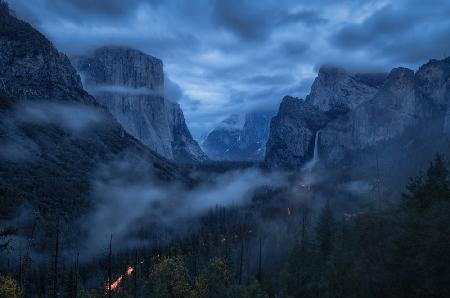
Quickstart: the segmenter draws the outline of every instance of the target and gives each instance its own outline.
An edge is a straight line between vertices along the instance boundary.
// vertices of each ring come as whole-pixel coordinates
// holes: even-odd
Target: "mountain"
[[[105,172],[101,175],[112,175],[121,173],[130,179],[138,179],[142,174],[151,175],[158,181],[186,181],[185,176],[178,166],[149,149],[122,129],[119,123],[83,89],[80,78],[67,57],[56,49],[47,38],[27,23],[20,20],[11,15],[5,5],[0,10],[0,113],[0,186],[5,189],[5,199],[2,204],[0,217],[11,216],[21,204],[26,203],[36,207],[42,216],[49,216],[56,208],[60,217],[72,218],[82,209],[89,205],[89,195],[94,177],[107,165],[115,165],[117,172]]]
[[[208,135],[202,144],[203,148],[209,157],[214,160],[243,161],[259,161],[264,159],[265,151],[265,146],[269,132],[269,123],[274,113],[266,111],[255,111],[240,115],[231,115],[223,121],[212,131]]]
[[[270,168],[297,168],[313,157],[314,143],[314,138],[318,130],[324,127],[329,120],[329,117],[315,106],[297,98],[289,96],[285,96],[282,101],[277,115],[271,120],[270,127],[270,132],[266,147],[266,162]]]
[[[72,57],[71,61],[82,77],[84,86],[95,98],[99,104],[106,107],[127,132],[139,140],[145,145],[165,157],[180,162],[200,162],[208,159],[197,143],[192,137],[186,125],[183,113],[179,105],[168,100],[164,95],[164,79],[163,64],[161,60],[134,49],[115,46],[109,46],[96,49],[91,55]]]
[[[267,144],[265,161],[270,168],[299,168],[312,158],[315,142],[322,160],[334,164],[343,160],[353,152],[365,150],[374,147],[380,148],[402,139],[402,146],[411,145],[420,131],[428,135],[432,143],[431,136],[435,131],[437,140],[444,140],[445,133],[449,134],[450,84],[450,57],[443,60],[431,60],[416,71],[405,68],[395,68],[388,74],[354,74],[341,68],[328,66],[321,67],[308,95],[305,100],[285,96],[280,106],[278,113],[273,119],[270,126],[270,135]]]
[[[228,154],[238,143],[241,132],[243,128],[244,123],[242,115],[230,115],[208,134],[206,138],[202,143],[202,147],[210,159],[215,160],[229,160]]]

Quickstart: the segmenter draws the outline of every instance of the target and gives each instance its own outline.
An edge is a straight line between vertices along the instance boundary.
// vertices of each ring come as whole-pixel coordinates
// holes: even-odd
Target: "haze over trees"
[[[380,297],[450,297],[450,129],[450,58],[429,61],[416,70],[396,68],[389,73],[357,73],[333,66],[321,66],[306,99],[284,96],[275,117],[271,111],[248,113],[244,122],[233,116],[211,132],[205,143],[213,161],[209,160],[189,131],[181,108],[164,89],[164,74],[161,60],[140,51],[120,46],[103,47],[92,54],[69,58],[58,50],[44,35],[10,11],[7,2],[0,0],[0,297],[154,297],[159,298]]]

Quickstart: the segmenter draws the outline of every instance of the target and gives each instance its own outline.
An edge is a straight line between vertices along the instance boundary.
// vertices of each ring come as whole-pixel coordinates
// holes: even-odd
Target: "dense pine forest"
[[[450,184],[448,163],[437,154],[426,172],[412,179],[397,202],[390,202],[376,196],[374,200],[366,203],[357,212],[340,216],[333,211],[333,197],[328,198],[318,211],[312,208],[307,200],[295,206],[283,208],[283,191],[265,189],[247,206],[225,208],[215,207],[199,220],[197,231],[183,235],[175,234],[170,231],[143,231],[141,237],[152,240],[152,247],[139,246],[116,254],[114,244],[114,235],[110,235],[110,246],[106,246],[100,257],[81,263],[77,255],[64,255],[58,247],[64,236],[63,229],[54,229],[53,237],[48,238],[48,246],[38,258],[29,254],[33,247],[33,238],[28,239],[28,247],[23,247],[14,255],[9,250],[9,240],[17,231],[14,226],[2,228],[0,297],[54,296],[63,297],[447,297],[450,293],[449,281],[450,277]]]

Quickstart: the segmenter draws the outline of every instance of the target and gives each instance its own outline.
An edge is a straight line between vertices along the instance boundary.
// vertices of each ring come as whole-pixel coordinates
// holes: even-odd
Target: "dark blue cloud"
[[[166,84],[170,99],[179,102],[184,110],[188,124],[196,136],[201,135],[229,114],[258,109],[276,109],[284,95],[304,97],[307,93],[320,65],[327,63],[342,65],[359,72],[372,71],[389,71],[391,67],[402,66],[416,68],[431,58],[440,58],[450,55],[450,2],[446,0],[425,1],[421,0],[375,0],[371,1],[353,0],[334,1],[330,0],[305,1],[291,0],[198,0],[194,1],[132,0],[33,0],[9,0],[10,4],[18,16],[30,22],[45,34],[60,50],[70,54],[81,54],[96,47],[106,45],[122,45],[136,48],[162,59],[168,77]]]
[[[450,1],[398,1],[388,5],[376,12],[361,23],[354,23],[345,25],[332,36],[331,40],[332,44],[345,51],[364,51],[375,57],[383,57],[390,60],[394,63],[421,63],[431,58],[441,58],[450,55]]]
[[[284,1],[279,2],[260,0],[261,1],[243,0],[230,0],[226,1],[220,0],[216,0],[214,10],[214,18],[218,25],[223,27],[237,35],[239,37],[250,41],[255,40],[261,40],[269,38],[274,29],[281,26],[298,23],[310,26],[316,26],[327,22],[327,20],[316,11],[312,10],[299,10],[293,11],[291,5],[282,6]]]
[[[296,23],[299,22],[304,24],[308,26],[312,26],[321,25],[327,23],[328,20],[322,16],[316,11],[312,10],[299,10],[301,11],[293,12],[288,12],[281,17],[278,22],[279,25],[282,24]]]

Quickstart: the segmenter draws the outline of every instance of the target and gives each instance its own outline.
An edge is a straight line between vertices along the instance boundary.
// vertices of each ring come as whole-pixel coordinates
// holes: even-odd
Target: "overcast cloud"
[[[360,71],[386,71],[396,66],[416,67],[432,58],[442,58],[450,55],[450,1],[388,0],[362,1],[355,0],[341,1],[322,0],[316,1],[277,0],[242,1],[222,0],[165,1],[158,0],[32,0],[9,0],[10,4],[18,16],[30,22],[39,29],[62,51],[68,54],[81,54],[95,47],[114,44],[134,47],[163,60],[166,74],[170,77],[171,99],[180,102],[189,125],[196,138],[201,136],[229,114],[254,109],[276,109],[284,94],[303,97],[309,92],[310,85],[320,65],[326,63],[338,64]]]

